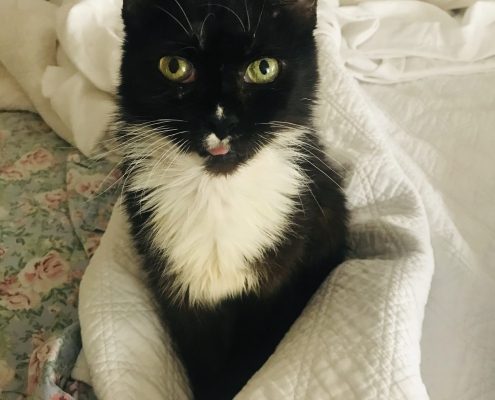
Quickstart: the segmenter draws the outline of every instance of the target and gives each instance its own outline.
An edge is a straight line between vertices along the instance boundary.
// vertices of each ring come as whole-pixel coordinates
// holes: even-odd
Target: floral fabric
[[[22,112],[0,112],[0,398],[5,400],[33,397],[52,400],[92,398],[84,384],[66,380],[79,350],[77,319],[77,303],[79,282],[105,228],[118,192],[119,174],[112,160],[88,160],[53,133],[36,114]]]

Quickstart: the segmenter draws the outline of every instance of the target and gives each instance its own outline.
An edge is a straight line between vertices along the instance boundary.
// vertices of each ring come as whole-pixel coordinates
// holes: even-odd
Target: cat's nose
[[[232,114],[226,113],[223,107],[217,105],[217,108],[208,120],[208,129],[215,133],[220,140],[232,134],[239,122],[239,120],[236,116]]]

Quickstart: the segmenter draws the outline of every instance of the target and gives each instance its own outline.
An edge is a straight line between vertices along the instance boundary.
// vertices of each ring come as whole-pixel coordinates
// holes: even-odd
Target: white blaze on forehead
[[[218,119],[220,119],[224,118],[224,108],[219,104],[218,103],[215,114]]]

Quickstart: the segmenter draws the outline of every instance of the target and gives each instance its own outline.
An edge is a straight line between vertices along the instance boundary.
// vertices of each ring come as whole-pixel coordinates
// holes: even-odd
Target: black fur
[[[153,247],[150,239],[153,234],[148,224],[150,214],[141,210],[140,201],[143,194],[124,188],[124,200],[132,225],[136,246],[144,258],[150,284],[165,324],[171,333],[188,374],[196,399],[231,399],[266,360],[322,281],[344,259],[347,214],[344,196],[338,186],[340,179],[325,159],[317,139],[311,130],[312,106],[317,84],[316,46],[312,35],[316,19],[314,0],[216,0],[210,3],[193,0],[125,0],[123,14],[126,35],[121,72],[120,99],[120,121],[124,123],[153,122],[162,119],[179,119],[187,122],[168,122],[167,126],[187,133],[169,139],[187,141],[188,151],[200,154],[210,174],[231,174],[253,157],[261,146],[268,145],[277,132],[267,127],[266,123],[282,121],[285,126],[304,126],[309,128],[304,140],[307,145],[301,151],[306,156],[298,161],[310,179],[310,184],[297,196],[303,207],[291,216],[291,226],[285,234],[285,239],[274,249],[266,251],[263,259],[253,266],[263,278],[259,292],[224,300],[213,307],[195,306],[174,301],[162,272],[167,266],[167,259]],[[157,67],[159,59],[166,55],[176,55],[190,60],[196,68],[196,80],[191,83],[178,84],[165,79]],[[281,74],[271,84],[259,85],[246,83],[243,79],[245,69],[250,62],[261,57],[272,57],[281,61]],[[220,138],[228,133],[234,137],[231,151],[226,156],[212,157],[204,149],[203,140],[205,133],[213,129]],[[226,122],[215,122],[212,117],[219,102],[225,107]],[[131,174],[132,156],[125,159],[125,167]]]

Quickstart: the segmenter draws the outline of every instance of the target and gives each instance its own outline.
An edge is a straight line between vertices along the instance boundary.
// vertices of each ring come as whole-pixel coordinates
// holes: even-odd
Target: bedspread
[[[74,364],[59,352],[65,338],[58,333],[77,321],[78,288],[80,280],[106,226],[113,204],[114,188],[110,187],[118,177],[118,173],[112,170],[112,160],[90,161],[52,132],[39,116],[25,112],[0,112],[0,394],[6,399],[33,394],[49,381],[57,380],[44,372],[51,370],[46,363],[57,359],[59,364]],[[76,335],[69,330],[65,335]],[[77,385],[71,391],[80,389]]]

